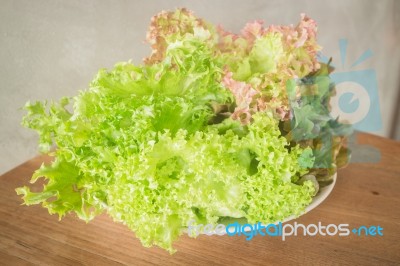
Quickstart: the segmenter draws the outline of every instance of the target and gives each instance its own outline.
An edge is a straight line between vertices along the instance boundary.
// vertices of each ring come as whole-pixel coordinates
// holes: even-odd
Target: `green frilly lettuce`
[[[244,218],[251,222],[274,222],[292,215],[299,215],[311,201],[316,189],[311,181],[298,182],[315,164],[315,155],[309,146],[294,144],[282,127],[285,115],[278,111],[289,112],[291,99],[286,93],[286,83],[295,76],[304,77],[319,67],[313,54],[317,48],[311,22],[305,17],[297,28],[272,28],[266,31],[258,23],[248,24],[241,37],[229,34],[193,16],[189,10],[181,9],[174,12],[163,12],[153,18],[147,38],[153,49],[151,56],[145,60],[145,65],[134,65],[128,62],[120,63],[110,70],[101,69],[88,88],[72,98],[64,98],[58,103],[26,103],[27,114],[23,119],[23,125],[39,132],[39,151],[55,157],[51,165],[43,165],[33,174],[32,183],[43,177],[47,182],[41,192],[32,192],[27,186],[16,189],[27,205],[41,204],[52,214],[57,214],[61,217],[72,211],[87,222],[104,211],[117,221],[127,225],[146,246],[156,245],[173,252],[172,244],[183,232],[191,219],[203,224],[210,223],[215,224],[223,218]],[[313,130],[306,120],[297,119],[296,130],[291,133]],[[307,107],[299,105],[294,114],[305,112]],[[299,67],[300,60],[305,67]]]

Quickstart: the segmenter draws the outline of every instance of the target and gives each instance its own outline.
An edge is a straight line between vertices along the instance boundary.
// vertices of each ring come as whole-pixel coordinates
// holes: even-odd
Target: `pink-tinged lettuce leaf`
[[[319,69],[320,68],[320,64],[317,59],[317,53],[321,48],[317,43],[316,37],[317,31],[317,26],[316,22],[308,17],[304,14],[301,14],[301,20],[296,27],[290,26],[271,26],[265,31],[268,33],[278,33],[282,34],[282,38],[285,48],[288,52],[287,62],[287,66],[293,70],[292,74],[294,78],[301,78]]]
[[[264,28],[261,21],[249,22],[238,35],[216,28],[184,9],[172,12],[163,12],[153,17],[147,38],[153,49],[144,66],[137,66],[130,63],[120,63],[110,70],[101,69],[88,88],[72,99],[72,112],[67,111],[68,99],[62,99],[60,103],[28,103],[25,108],[28,112],[23,121],[24,126],[38,131],[40,150],[55,157],[54,162],[37,170],[32,179],[32,183],[42,176],[47,182],[42,191],[36,193],[27,187],[18,188],[17,193],[23,196],[25,204],[41,204],[61,217],[70,212],[87,221],[102,212],[106,212],[115,220],[127,225],[146,246],[157,245],[174,253],[173,244],[191,220],[204,224],[215,224],[225,217],[243,218],[251,222],[275,222],[291,215],[299,215],[310,202],[316,190],[311,180],[299,179],[330,152],[329,147],[322,146],[321,154],[315,154],[311,149],[289,141],[291,137],[324,133],[323,141],[346,129],[334,122],[326,115],[326,102],[331,92],[328,79],[321,80],[321,95],[301,102],[302,92],[314,87],[307,84],[307,77],[315,74],[319,66],[315,56],[317,51],[315,22],[304,15],[296,27],[273,26]],[[293,129],[284,124],[291,132],[281,131],[282,120],[294,118]],[[294,78],[301,78],[301,84],[295,84]]]
[[[152,64],[160,62],[165,58],[167,48],[170,44],[180,40],[187,35],[191,35],[203,41],[207,41],[214,42],[213,33],[215,30],[213,26],[201,19],[194,16],[192,12],[184,8],[171,12],[162,11],[152,18],[146,39],[152,48],[152,55],[144,60],[146,64]]]
[[[264,22],[261,20],[257,20],[252,22],[247,23],[243,29],[241,31],[242,36],[245,38],[250,45],[254,43],[255,40],[261,36],[263,36],[265,30],[263,26]]]
[[[250,84],[247,84],[244,82],[237,81],[232,78],[232,72],[226,72],[222,80],[222,84],[231,91],[235,98],[236,107],[234,113],[232,114],[232,118],[240,121],[244,124],[249,124],[251,116],[250,111],[250,105],[253,101],[253,97],[259,93],[251,87]]]

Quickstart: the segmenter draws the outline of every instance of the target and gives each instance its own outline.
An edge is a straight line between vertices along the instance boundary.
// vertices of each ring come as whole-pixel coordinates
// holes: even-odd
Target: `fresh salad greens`
[[[264,28],[260,21],[248,23],[239,35],[227,32],[196,17],[185,8],[170,12],[162,12],[152,18],[147,38],[152,47],[152,53],[142,66],[119,62],[112,70],[101,69],[88,88],[72,98],[62,98],[59,103],[34,102],[26,104],[27,115],[23,119],[23,125],[39,132],[39,151],[55,157],[51,165],[43,165],[32,175],[32,184],[42,177],[48,181],[41,192],[33,192],[27,187],[16,188],[26,205],[41,204],[52,214],[58,214],[60,218],[71,212],[87,222],[103,211],[130,228],[145,246],[157,245],[173,253],[172,244],[183,232],[190,220],[205,224],[215,224],[223,218],[244,218],[251,222],[274,222],[292,215],[300,215],[317,191],[316,181],[328,183],[337,166],[337,156],[345,154],[341,148],[349,129],[329,116],[328,100],[335,90],[329,79],[330,67],[317,61],[316,25],[314,21],[303,15],[298,26],[272,26]]]

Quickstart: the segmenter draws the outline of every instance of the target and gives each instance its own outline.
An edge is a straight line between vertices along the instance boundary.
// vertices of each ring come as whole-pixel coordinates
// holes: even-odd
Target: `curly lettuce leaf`
[[[116,221],[126,224],[146,246],[157,245],[174,253],[173,244],[191,220],[204,224],[215,224],[223,218],[243,218],[250,222],[274,222],[292,215],[299,215],[310,202],[317,191],[316,181],[322,176],[317,173],[304,178],[311,168],[324,164],[332,151],[326,144],[331,138],[335,152],[342,146],[341,135],[347,132],[345,127],[328,117],[327,102],[333,90],[315,56],[320,47],[316,43],[316,26],[314,21],[304,16],[296,27],[274,26],[264,28],[260,20],[247,24],[240,35],[228,33],[196,17],[189,10],[181,9],[173,12],[163,12],[153,18],[147,38],[152,47],[152,53],[143,66],[120,62],[111,70],[101,69],[88,88],[71,99],[64,98],[58,103],[28,103],[25,107],[27,114],[23,120],[23,125],[39,132],[39,150],[55,157],[52,163],[37,170],[32,178],[33,183],[42,177],[47,182],[41,192],[32,191],[27,187],[18,188],[17,193],[23,196],[25,204],[42,204],[51,213],[62,217],[68,213],[76,213],[78,217],[87,221],[105,211]],[[72,113],[67,110],[68,102],[72,100]],[[288,85],[299,79],[299,84]]]
[[[41,204],[51,212],[61,216],[73,211],[82,219],[89,220],[99,213],[106,212],[117,221],[126,224],[146,246],[157,245],[174,253],[172,244],[191,220],[201,223],[216,224],[221,217],[244,217],[250,221],[272,222],[293,214],[300,214],[311,200],[314,191],[310,182],[299,185],[294,183],[307,170],[297,160],[306,151],[294,146],[290,151],[286,148],[288,143],[279,133],[278,122],[274,120],[271,114],[258,114],[254,116],[254,123],[246,129],[236,130],[244,126],[228,118],[224,128],[219,124],[206,126],[203,130],[192,133],[185,129],[180,129],[174,134],[169,130],[156,130],[152,122],[154,118],[148,108],[151,97],[138,98],[134,96],[118,100],[114,97],[90,97],[90,90],[76,97],[75,105],[82,104],[80,111],[59,126],[66,133],[54,136],[58,146],[55,154],[57,159],[49,166],[44,166],[34,174],[32,183],[42,176],[49,181],[42,192],[32,192],[26,187],[17,189],[27,204]],[[80,132],[86,132],[79,142],[75,141],[78,130],[83,127]],[[97,113],[86,114],[95,109]]]

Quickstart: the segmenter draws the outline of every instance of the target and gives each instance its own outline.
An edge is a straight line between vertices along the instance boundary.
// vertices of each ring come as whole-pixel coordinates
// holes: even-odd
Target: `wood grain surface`
[[[15,188],[27,184],[34,170],[50,158],[41,156],[28,161],[0,177],[0,265],[118,265],[122,264],[135,265],[292,265],[400,265],[400,143],[371,135],[361,134],[357,143],[374,146],[381,151],[381,161],[375,164],[355,163],[338,172],[337,184],[328,199],[315,209],[297,219],[297,223],[316,224],[320,221],[324,224],[334,224],[347,223],[352,228],[364,225],[368,226],[377,225],[383,227],[384,236],[358,236],[351,234],[345,237],[335,236],[304,236],[290,237],[283,241],[279,237],[257,236],[246,242],[245,237],[211,236],[201,236],[195,239],[183,235],[174,246],[179,250],[173,255],[159,248],[144,248],[134,234],[123,225],[115,223],[106,215],[102,215],[87,224],[70,214],[60,222],[55,215],[51,216],[40,206],[21,206],[22,200],[15,194]]]

